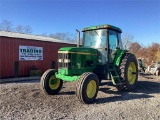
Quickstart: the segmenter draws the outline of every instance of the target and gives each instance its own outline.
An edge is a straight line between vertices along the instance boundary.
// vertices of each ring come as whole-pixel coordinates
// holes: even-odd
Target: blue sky
[[[122,34],[127,33],[134,35],[134,41],[138,42],[144,45],[148,45],[154,42],[160,43],[160,0],[0,0],[0,21],[6,19],[12,22],[15,26],[19,24],[24,25],[30,25],[33,30],[33,34],[50,33],[62,32],[66,32],[75,33],[75,28],[80,30],[85,27],[102,24],[109,24],[114,25],[121,28],[123,32]]]

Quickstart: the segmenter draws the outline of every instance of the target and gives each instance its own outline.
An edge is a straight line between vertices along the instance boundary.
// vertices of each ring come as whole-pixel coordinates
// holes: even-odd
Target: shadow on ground
[[[135,90],[131,92],[124,92],[114,91],[104,87],[102,88],[100,87],[99,91],[103,92],[107,94],[113,94],[114,96],[102,98],[97,98],[95,101],[96,104],[100,104],[108,102],[112,102],[121,101],[131,100],[135,99],[148,98],[155,97],[151,94],[157,94],[155,93],[159,94],[160,92],[160,84],[159,82],[149,81],[138,81],[137,84],[137,86]],[[102,86],[106,84],[109,85],[113,83],[109,82],[104,82],[106,83],[102,83]]]
[[[9,83],[40,83],[40,79],[36,79],[34,80],[26,80],[18,81],[8,82]],[[6,83],[7,83],[7,82],[6,82]]]

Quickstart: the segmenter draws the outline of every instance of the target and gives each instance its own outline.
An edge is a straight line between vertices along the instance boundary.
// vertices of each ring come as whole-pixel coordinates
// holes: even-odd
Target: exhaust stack
[[[77,28],[76,30],[78,34],[77,47],[79,47],[80,43],[80,32]]]

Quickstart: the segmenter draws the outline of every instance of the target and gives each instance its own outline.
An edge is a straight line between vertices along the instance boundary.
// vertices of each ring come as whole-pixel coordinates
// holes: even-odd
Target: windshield
[[[83,47],[87,47],[98,48],[106,48],[106,40],[107,34],[106,29],[103,29],[99,30],[85,31],[83,34]]]

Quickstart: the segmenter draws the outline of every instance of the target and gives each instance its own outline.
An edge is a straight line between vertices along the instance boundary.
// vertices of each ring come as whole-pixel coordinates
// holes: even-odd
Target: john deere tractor
[[[137,61],[135,56],[127,51],[122,49],[121,35],[122,31],[120,28],[110,25],[106,24],[102,25],[87,27],[82,30],[83,34],[82,44],[83,45],[79,46],[80,41],[80,37],[77,44],[77,47],[64,47],[59,49],[58,54],[58,70],[52,69],[47,70],[41,77],[41,87],[47,94],[52,95],[58,94],[62,88],[64,81],[70,82],[77,81],[76,90],[76,94],[79,100],[83,103],[88,104],[93,102],[96,98],[101,80],[105,80],[110,79],[115,87],[119,90],[130,90],[135,88],[137,82],[138,72]],[[77,29],[77,31],[80,36],[80,32]]]

